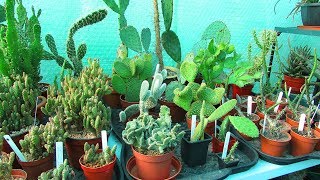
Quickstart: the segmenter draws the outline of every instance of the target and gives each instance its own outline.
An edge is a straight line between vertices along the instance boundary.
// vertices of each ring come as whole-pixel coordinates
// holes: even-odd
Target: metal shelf
[[[275,31],[279,32],[280,33],[296,34],[301,35],[316,36],[320,36],[320,27],[319,30],[309,30],[301,29],[297,27],[275,27]]]

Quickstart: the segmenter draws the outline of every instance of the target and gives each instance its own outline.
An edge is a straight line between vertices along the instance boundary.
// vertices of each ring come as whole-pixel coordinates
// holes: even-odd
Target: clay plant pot
[[[11,175],[13,179],[26,180],[27,178],[27,174],[24,170],[20,169],[12,169],[11,171]]]
[[[122,109],[123,110],[124,110],[131,105],[135,104],[139,104],[139,102],[129,102],[125,100],[125,96],[124,95],[120,95],[120,102]]]
[[[311,130],[315,137],[313,138],[303,136],[297,133],[298,132],[297,127],[293,127],[290,132],[292,139],[290,145],[291,143],[291,154],[294,156],[300,156],[308,154],[312,152],[313,152],[314,149],[317,143],[319,142],[320,138],[320,132],[316,131],[312,129]],[[307,131],[307,129],[305,126],[304,131]]]
[[[79,164],[81,165],[81,169],[83,170],[84,175],[86,179],[87,180],[97,180],[101,179],[106,180],[112,180],[112,178],[114,166],[116,162],[116,157],[115,155],[112,162],[110,162],[110,163],[98,168],[88,167],[83,164],[83,159],[84,155],[83,154],[79,160]]]
[[[170,108],[170,113],[172,121],[172,122],[176,123],[180,122],[184,122],[186,116],[184,115],[186,115],[186,111],[175,104],[175,103],[164,100],[164,98],[160,98],[159,100],[159,104],[162,105],[164,105]]]
[[[282,131],[285,132],[290,132],[292,126],[290,124],[283,121],[279,121],[277,122],[282,124]],[[259,122],[259,127],[258,125],[259,130],[263,128],[263,123],[264,119],[261,119]],[[269,123],[268,125],[268,120],[266,123],[266,129],[268,129]]]
[[[50,85],[51,84],[45,83],[38,83],[38,87],[41,93],[41,96],[45,97],[46,99],[47,97],[48,91],[47,91]]]
[[[216,154],[218,161],[219,169],[229,168],[230,167],[234,167],[238,165],[239,161],[239,159],[237,158],[229,162],[225,162],[221,157],[222,153],[218,153]]]
[[[88,142],[89,145],[99,143],[99,146],[102,147],[102,142],[100,136],[99,138],[89,139],[83,139],[67,138],[65,144],[66,149],[68,157],[68,160],[71,166],[76,169],[81,170],[81,165],[80,167],[79,161],[80,157],[84,154],[84,150],[83,148],[85,143]]]
[[[211,142],[212,138],[209,134],[205,133],[204,136],[204,140],[200,140],[195,142],[191,142],[190,140],[191,132],[189,129],[185,134],[181,141],[181,157],[184,162],[190,167],[193,167],[205,164],[206,163],[208,148],[209,143]]]
[[[260,118],[260,119],[264,119],[265,114],[262,112],[257,108],[256,113]],[[271,114],[268,114],[268,117],[272,118],[276,118],[277,114],[272,111]]]
[[[316,122],[315,125],[315,131],[319,132],[320,134],[320,129],[318,125],[319,125],[319,122]],[[315,149],[318,151],[320,150],[320,140],[316,145]]]
[[[286,150],[290,142],[291,138],[290,134],[286,132],[280,132],[283,133],[284,138],[280,140],[274,139],[273,139],[266,137],[264,133],[263,134],[261,129],[260,131],[261,150],[261,151],[266,154],[271,155],[269,156],[281,157]],[[267,131],[266,129],[266,131],[265,134]]]
[[[134,147],[131,147],[132,149],[133,154],[136,159],[136,163],[138,176],[140,179],[144,179],[161,180],[168,178],[170,175],[171,163],[173,155],[173,151],[171,151],[165,154],[151,156],[153,155],[145,155],[140,153],[136,151]]]
[[[120,94],[114,90],[111,90],[113,91],[109,94],[105,95],[102,97],[105,104],[106,104],[112,108],[116,109],[121,108],[120,98]]]
[[[303,77],[293,77],[285,75],[284,76],[284,81],[286,84],[287,88],[291,87],[291,92],[295,94],[300,94],[301,92],[301,88],[305,83],[305,78]]]
[[[251,84],[246,85],[243,87],[242,88],[234,84],[232,84],[232,98],[236,98],[237,93],[239,96],[246,95],[252,95],[252,91],[253,85]]]
[[[212,136],[212,152],[215,153],[219,153],[223,151],[224,143],[224,141],[220,141],[218,138],[213,135]],[[232,137],[230,137],[230,141],[228,146],[228,150],[230,150],[232,146],[233,146],[236,141],[237,140]]]
[[[22,167],[24,171],[28,174],[28,179],[32,180],[36,180],[41,173],[44,172],[49,171],[47,170],[53,169],[53,165],[54,163],[53,158],[53,154],[48,154],[50,155],[46,157],[39,160],[28,162],[21,162],[19,158],[17,158],[19,163]]]
[[[286,122],[292,126],[292,127],[299,126],[299,122],[292,117],[294,115],[291,113],[287,113],[286,116]]]
[[[257,97],[256,96],[252,96],[253,101],[252,104],[251,109],[252,107],[252,112],[255,112],[257,108],[257,104],[256,99]],[[239,104],[241,111],[246,112],[247,112],[247,102],[243,102],[245,103]],[[239,97],[242,99],[248,99],[248,96],[246,95],[242,96]]]
[[[287,103],[285,98],[281,98],[283,99],[280,101],[282,101],[279,105],[278,111],[279,110],[280,111],[285,108],[287,108],[285,107],[289,104]],[[266,108],[268,108],[274,105],[275,103],[276,105],[276,102],[268,98],[266,98]]]
[[[209,123],[208,123],[205,129],[205,133],[209,134],[213,134],[214,133],[215,123],[213,122]],[[192,118],[187,117],[187,113],[185,116],[186,118],[188,129],[191,129]],[[197,120],[196,125],[198,125],[199,121],[198,122],[198,117]]]

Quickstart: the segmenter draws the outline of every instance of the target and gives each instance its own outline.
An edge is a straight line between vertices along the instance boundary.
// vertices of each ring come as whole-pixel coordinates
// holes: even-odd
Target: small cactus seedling
[[[9,154],[4,153],[6,152],[1,152],[0,165],[0,179],[7,180],[11,179],[11,175],[12,165],[15,158],[15,154],[16,153],[12,152]]]
[[[75,173],[69,165],[67,160],[64,160],[64,163],[62,164],[57,168],[52,169],[46,172],[41,173],[41,174],[38,178],[38,180],[73,180],[75,176]]]
[[[88,167],[91,167],[96,168],[101,167],[110,163],[114,160],[115,156],[116,149],[116,145],[115,144],[112,148],[108,147],[103,151],[101,152],[102,153],[98,152],[99,148],[99,144],[98,143],[95,145],[90,145],[87,143],[85,143],[84,146],[84,151],[85,153],[83,157],[83,164]]]
[[[225,163],[228,163],[234,161],[236,157],[235,156],[235,151],[237,148],[239,144],[238,140],[237,142],[234,143],[229,152],[227,156],[224,160]]]

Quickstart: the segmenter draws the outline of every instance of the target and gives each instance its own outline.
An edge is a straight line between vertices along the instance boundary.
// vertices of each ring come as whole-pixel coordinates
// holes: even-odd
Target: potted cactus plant
[[[13,162],[15,158],[15,153],[13,152],[9,153],[11,154],[4,153],[6,152],[1,152],[0,165],[0,179],[17,179],[26,180],[27,178],[27,173],[24,171],[20,169],[12,169]],[[1,139],[0,141],[2,141],[2,137]]]
[[[221,154],[222,153],[219,153],[217,154],[219,169],[227,168],[237,166],[239,162],[239,159],[235,156],[235,152],[238,146],[239,142],[238,141],[234,143],[231,148],[227,156],[225,157],[227,158],[222,159]]]
[[[79,159],[84,153],[82,148],[86,141],[90,144],[102,143],[101,142],[100,134],[101,130],[110,130],[111,111],[109,107],[105,107],[102,102],[102,96],[108,94],[112,91],[108,85],[108,76],[104,74],[97,60],[89,60],[89,66],[82,70],[78,77],[66,76],[61,83],[61,89],[52,86],[53,90],[50,90],[48,96],[48,101],[46,105],[42,110],[46,115],[53,117],[57,114],[61,114],[60,120],[63,125],[59,128],[63,128],[69,135],[66,141],[66,149],[68,154],[70,166],[80,169]]]
[[[113,169],[116,162],[116,158],[115,154],[116,150],[116,145],[112,147],[113,148],[108,147],[104,150],[99,149],[99,144],[94,145],[90,145],[86,142],[84,146],[84,150],[85,154],[79,159],[79,162],[86,178],[87,179],[89,180],[102,179],[112,180]]]
[[[69,165],[67,160],[64,160],[63,164],[62,164],[58,167],[42,173],[41,174],[38,178],[38,180],[53,180],[57,179],[66,180],[73,180],[75,176],[75,173]]]

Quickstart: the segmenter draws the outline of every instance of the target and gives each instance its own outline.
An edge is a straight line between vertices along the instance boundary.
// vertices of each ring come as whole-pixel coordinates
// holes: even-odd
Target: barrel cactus
[[[4,153],[6,152],[1,152],[0,165],[0,179],[4,179],[3,180],[7,179],[11,179],[11,175],[12,165],[15,158],[15,153],[13,152],[9,153],[11,154]]]
[[[75,173],[69,165],[67,160],[64,160],[64,163],[59,166],[58,168],[52,169],[46,172],[41,173],[41,174],[38,178],[38,180],[58,180],[56,179],[63,180],[70,180],[74,179],[75,175]]]
[[[85,153],[83,157],[83,161],[82,163],[86,166],[96,168],[101,167],[112,162],[114,160],[115,156],[116,149],[116,145],[115,144],[112,148],[108,147],[102,152],[100,153],[98,152],[99,148],[99,144],[98,143],[95,145],[90,145],[87,143],[85,143],[84,146],[84,151]]]

